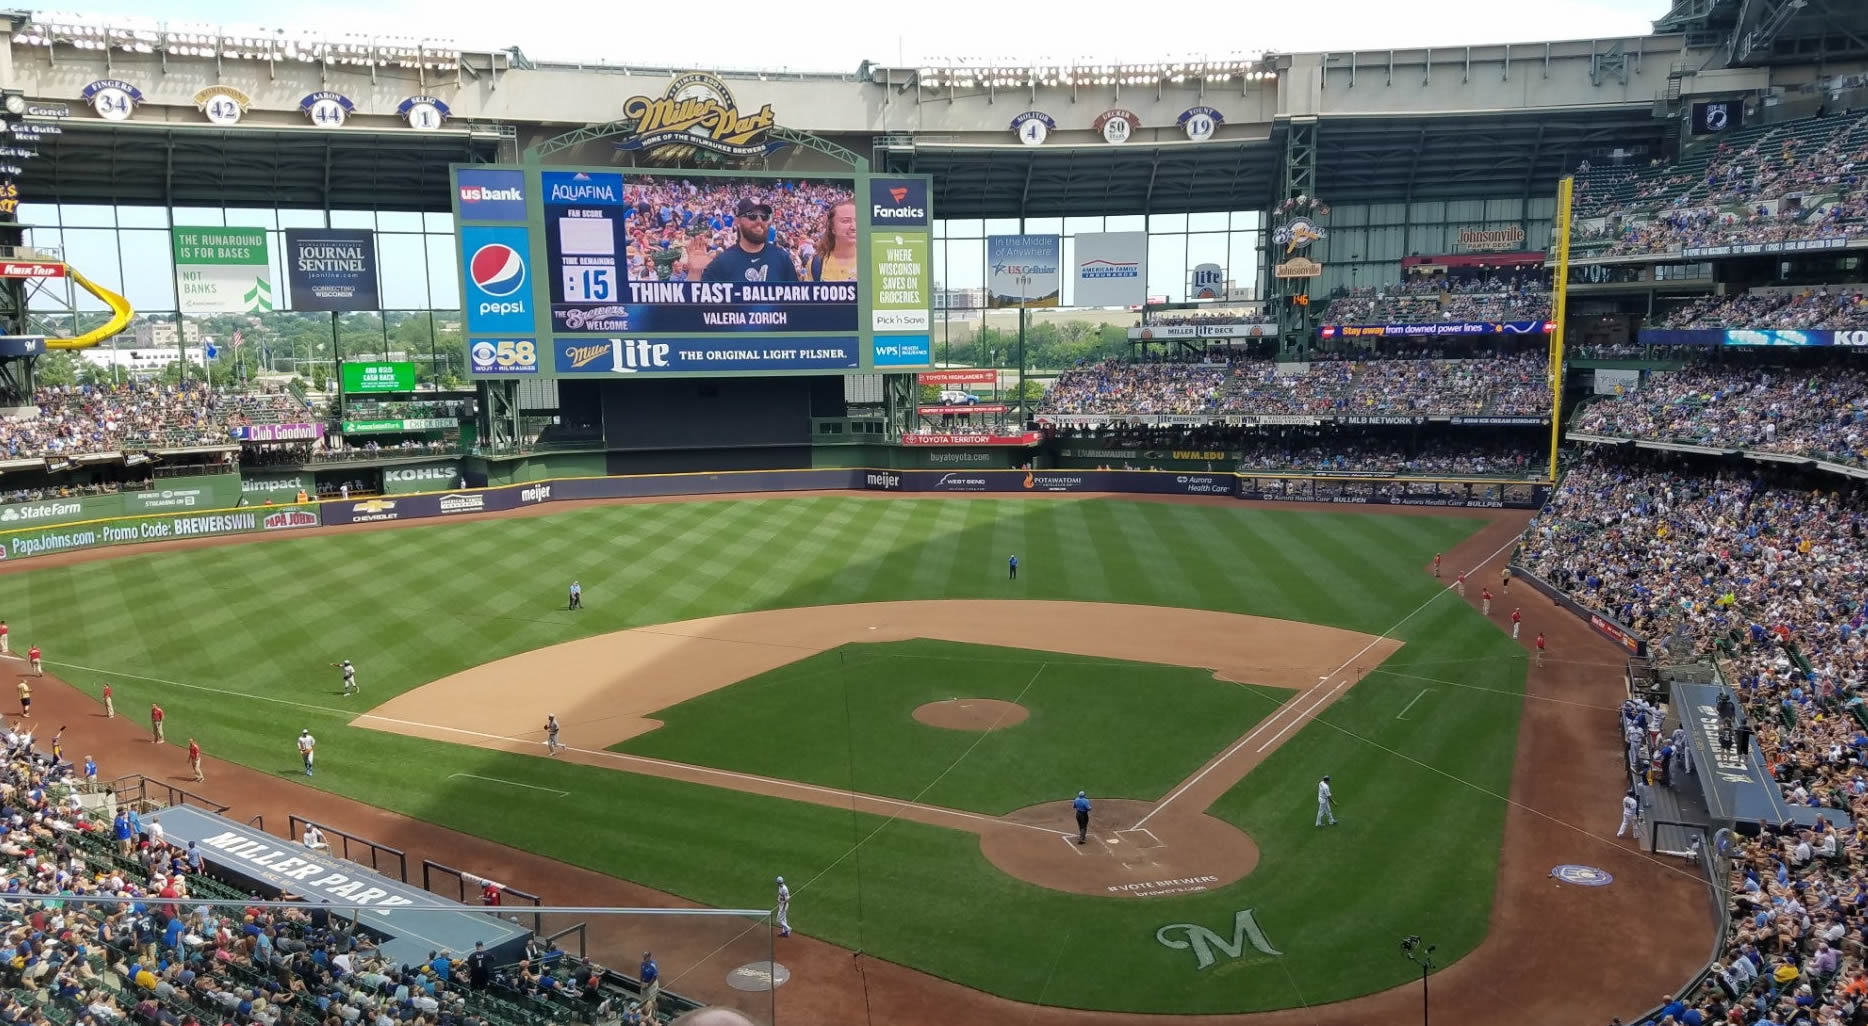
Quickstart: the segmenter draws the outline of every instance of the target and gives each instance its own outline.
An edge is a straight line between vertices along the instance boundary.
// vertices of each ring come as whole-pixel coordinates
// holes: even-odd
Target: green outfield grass
[[[1475,946],[1486,930],[1504,808],[1516,735],[1525,658],[1504,635],[1462,604],[1442,597],[1421,566],[1479,526],[1480,520],[1093,500],[873,500],[824,497],[597,507],[532,518],[459,523],[138,556],[6,577],[4,610],[16,647],[42,644],[52,671],[95,693],[109,679],[129,715],[157,699],[168,709],[170,738],[198,737],[210,753],[290,776],[300,726],[319,733],[320,772],[310,785],[720,906],[766,906],[774,872],[794,883],[793,923],[804,932],[1019,1000],[1164,1013],[1242,1011],[1325,1003],[1407,982],[1413,969],[1392,950],[1403,934],[1431,934],[1447,961]],[[984,861],[971,834],[699,786],[344,727],[353,715],[391,695],[491,659],[599,632],[736,611],[877,600],[1010,597],[1188,605],[1387,633],[1407,642],[1387,667],[1475,686],[1471,690],[1376,673],[1292,737],[1213,809],[1257,839],[1263,862],[1239,884],[1188,897],[1125,901],[1053,893],[1004,876]],[[1203,689],[1197,672],[1147,668],[1165,681],[1186,673],[1191,704],[1158,748],[1162,762],[1121,771],[1143,795],[1177,779],[1270,708],[1252,708],[1257,688]],[[942,801],[995,808],[1049,799],[1113,757],[1084,745],[1070,765],[1022,767],[1008,731],[1001,783],[965,773]],[[1229,938],[1234,911],[1250,907],[1282,957],[1232,960],[1196,973],[1191,953],[1157,943],[1158,926],[1197,922]],[[847,787],[818,741],[848,736],[842,705],[818,709],[788,775]],[[576,813],[450,775],[467,772],[571,792]],[[1315,778],[1333,773],[1345,824],[1333,832],[1312,830]],[[887,768],[889,788],[907,792],[947,752],[937,744]],[[339,699],[333,660],[356,660],[365,698]],[[1034,655],[1011,652],[979,684],[1008,688]],[[587,612],[562,611],[570,578],[583,580]],[[1020,581],[1004,580],[1004,558],[1020,555]],[[674,745],[682,724],[640,742]],[[855,837],[869,837],[858,859],[846,858]]]
[[[1158,799],[1210,757],[1244,734],[1290,696],[1290,690],[1217,681],[1210,671],[930,640],[886,644],[852,644],[822,653],[651,714],[665,726],[612,747],[617,751],[793,780],[993,815],[1072,796],[1081,788],[1106,798]],[[923,725],[912,718],[916,707],[957,697],[1015,701],[1031,713],[1026,722],[984,735]]]

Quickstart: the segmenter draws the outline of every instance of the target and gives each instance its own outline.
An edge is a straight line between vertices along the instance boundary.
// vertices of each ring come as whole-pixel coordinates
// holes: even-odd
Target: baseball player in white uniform
[[[1330,777],[1326,775],[1321,778],[1318,788],[1318,809],[1316,821],[1316,827],[1323,827],[1327,820],[1328,825],[1336,825],[1336,821],[1333,815],[1332,804],[1332,793],[1330,785]]]
[[[780,929],[780,937],[788,937],[791,931],[788,920],[788,913],[790,898],[790,892],[781,875],[776,880],[777,892],[776,919]]]
[[[560,726],[554,714],[549,714],[545,728],[548,754],[555,756],[556,752],[565,748],[559,741]]]
[[[340,663],[331,665],[341,668],[343,684],[343,695],[348,696],[356,693],[360,690],[356,681],[354,665],[349,660],[345,660]]]
[[[302,730],[297,740],[297,746],[301,756],[305,773],[308,777],[313,775],[315,740],[307,728]]]
[[[1620,838],[1626,834],[1633,836],[1638,840],[1638,822],[1639,802],[1634,791],[1630,790],[1625,795],[1622,801],[1622,819],[1616,837]]]

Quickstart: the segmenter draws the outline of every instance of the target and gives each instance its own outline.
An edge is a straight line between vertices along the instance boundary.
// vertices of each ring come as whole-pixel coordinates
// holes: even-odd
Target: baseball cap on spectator
[[[745,216],[752,213],[761,213],[769,218],[772,213],[772,207],[766,202],[747,196],[739,201],[736,208],[736,216]]]

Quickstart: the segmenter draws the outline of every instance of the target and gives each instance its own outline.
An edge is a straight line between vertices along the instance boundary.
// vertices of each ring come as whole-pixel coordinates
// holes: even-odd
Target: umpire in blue
[[[1080,790],[1073,803],[1079,835],[1077,843],[1083,846],[1086,842],[1091,809],[1091,804],[1084,791]]]

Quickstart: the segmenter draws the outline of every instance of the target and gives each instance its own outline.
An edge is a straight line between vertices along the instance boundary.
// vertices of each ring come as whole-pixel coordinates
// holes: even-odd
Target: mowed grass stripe
[[[1005,597],[1005,556],[1027,556],[1019,596],[1146,603],[1155,599],[1127,532],[1146,526],[1154,554],[1193,590],[1183,601],[1289,619],[1351,618],[1327,592],[1345,586],[1382,593],[1348,626],[1378,634],[1433,593],[1419,573],[1434,551],[1483,524],[1477,519],[1352,531],[1362,515],[1110,502],[844,499],[612,506],[523,518],[273,542],[28,572],[9,581],[15,641],[110,656],[85,663],[249,692],[252,699],[116,678],[120,712],[133,715],[159,699],[171,713],[171,738],[196,734],[210,753],[288,776],[296,774],[291,735],[311,726],[332,761],[311,785],[719,906],[769,902],[770,875],[822,876],[793,912],[807,933],[1016,999],[1170,1015],[1319,1004],[1411,981],[1409,965],[1393,966],[1392,937],[1430,932],[1450,962],[1483,936],[1504,812],[1483,793],[1508,789],[1515,726],[1510,697],[1447,688],[1398,724],[1404,694],[1378,674],[1354,688],[1318,723],[1286,735],[1282,749],[1221,801],[1214,813],[1251,829],[1266,860],[1245,880],[1213,892],[1125,903],[1040,889],[1003,876],[981,857],[973,836],[898,820],[845,859],[851,842],[874,833],[881,818],[523,756],[344,728],[360,706],[320,711],[340,702],[325,662],[359,658],[369,703],[466,666],[542,645],[678,617],[803,604],[858,593],[879,599]],[[1107,752],[1077,742],[1047,751],[982,746],[942,785],[942,801],[1023,801],[1091,777]],[[1449,598],[1403,628],[1401,657],[1424,666],[1498,663],[1470,679],[1512,687],[1496,628]],[[1163,922],[1201,923],[1221,932],[1238,908],[1257,908],[1282,965],[1242,958],[1198,974],[1190,953],[1160,945]],[[1236,736],[1275,707],[1274,696],[1235,688],[1240,707],[1155,730],[1177,744],[1151,764],[1164,778],[1204,759],[1201,729]],[[1285,535],[1329,545],[1351,531],[1374,550],[1415,547],[1354,575],[1319,558],[1299,567]],[[834,754],[850,742],[841,708],[826,702],[787,705],[817,719],[790,732],[793,752]],[[1155,670],[1110,671],[1123,700],[1099,699],[1097,687],[1060,690],[1067,700],[1129,728],[1135,688],[1147,689]],[[573,792],[583,814],[513,800],[447,776],[467,772]],[[1315,777],[1327,767],[1341,781],[1346,821],[1337,831],[1314,831]],[[925,768],[889,766],[917,746],[877,745],[856,766],[925,787]],[[672,567],[718,559],[700,596],[684,603],[665,591]],[[794,543],[733,548],[733,540],[795,513]],[[219,619],[228,653],[207,679],[199,655]],[[562,609],[565,585],[582,577],[592,608],[573,616]],[[978,661],[948,660],[930,674],[948,680],[978,676]],[[869,584],[843,590],[839,568],[863,564]],[[1482,790],[1461,786],[1411,760],[1468,775]],[[209,570],[160,573],[207,553]],[[1006,670],[1031,669],[1030,652],[1001,659]],[[887,678],[890,663],[861,663],[861,674]],[[95,695],[101,674],[72,672]],[[1033,700],[1049,707],[1058,697],[1034,685]],[[764,700],[783,700],[790,684],[774,684]],[[891,539],[879,528],[910,510]]]

